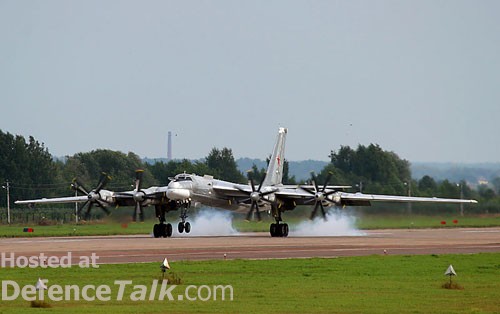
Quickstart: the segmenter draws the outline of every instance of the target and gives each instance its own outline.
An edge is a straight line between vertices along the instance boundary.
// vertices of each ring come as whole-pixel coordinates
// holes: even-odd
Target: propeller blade
[[[305,199],[304,204],[308,204],[313,202],[316,200],[314,198],[310,198],[306,200]]]
[[[245,203],[251,200],[250,198],[246,198],[246,199],[239,200],[238,203]]]
[[[82,183],[76,178],[74,179],[73,180],[73,186],[72,184],[73,189],[74,189],[80,192],[85,195],[87,195],[89,194],[88,189],[86,189]]]
[[[267,175],[263,175],[260,181],[259,186],[257,192],[260,192],[261,189],[266,176]]]
[[[143,174],[144,170],[138,169],[140,170],[136,170],[136,191],[137,191],[141,190],[141,186]]]
[[[276,190],[274,189],[266,192],[264,192],[260,193],[261,196],[265,196],[276,192]],[[263,201],[267,201],[266,199],[262,199]]]
[[[318,192],[319,188],[318,190],[317,179],[313,171],[311,174],[313,180],[313,184],[315,188],[315,192]]]
[[[93,202],[89,202],[89,204],[87,208],[87,210],[85,214],[85,220],[89,220],[90,218],[90,214],[93,204]]]
[[[81,213],[83,209],[89,202],[89,200],[88,200],[84,202],[82,206],[78,209],[78,216],[81,217]]]
[[[137,221],[137,206],[135,206],[132,214],[132,221],[135,222]]]
[[[251,186],[252,190],[252,192],[255,192],[255,190],[256,192],[255,187],[253,179],[250,179]]]
[[[251,217],[254,207],[255,203],[253,201],[250,208],[250,209],[247,214],[246,219],[248,221],[250,221]]]
[[[322,203],[323,202],[319,202],[319,203],[321,210],[322,215],[324,220],[327,221],[327,219],[324,207]]]
[[[320,203],[316,202],[313,210],[310,217],[310,220],[313,220],[317,212],[319,204]]]
[[[323,193],[326,189],[327,185],[329,182],[331,178],[332,174],[333,173],[329,172],[324,184],[322,191]]]
[[[143,208],[142,204],[139,203],[139,216],[140,222],[144,222],[144,215]]]
[[[261,221],[261,217],[259,209],[259,206],[256,202],[255,204],[255,208],[257,216],[257,220],[260,221]]]
[[[97,202],[102,210],[109,216],[111,213],[107,208],[107,203],[101,200],[97,200]]]
[[[103,172],[99,181],[97,188],[95,190],[96,193],[100,193],[98,192],[109,182],[110,178],[107,174]]]

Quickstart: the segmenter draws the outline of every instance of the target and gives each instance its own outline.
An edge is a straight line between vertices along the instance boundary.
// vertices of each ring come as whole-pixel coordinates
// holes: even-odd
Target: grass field
[[[360,229],[416,228],[443,228],[466,227],[487,227],[500,226],[500,215],[487,215],[465,216],[463,217],[451,215],[432,216],[414,215],[365,215],[357,215],[353,220],[356,227]],[[158,223],[154,220],[149,220],[143,223],[122,223],[111,220],[109,220],[104,223],[74,224],[66,224],[45,226],[21,225],[17,224],[13,225],[0,225],[0,237],[22,237],[45,236],[71,236],[94,235],[142,234],[151,234],[153,224]],[[241,232],[259,231],[268,232],[272,219],[265,215],[262,222],[247,222],[240,218],[235,218],[232,222],[235,229]],[[291,227],[308,219],[304,217],[292,217],[287,220]],[[34,233],[29,233],[23,232],[24,227],[30,227],[34,228]],[[174,217],[173,227],[176,228],[175,220],[178,218]],[[447,223],[444,225],[440,224],[443,220]],[[454,219],[457,223],[453,223]]]
[[[241,260],[186,262],[171,263],[171,271],[180,276],[183,282],[172,291],[174,301],[158,301],[156,296],[153,301],[132,301],[130,295],[136,291],[132,285],[144,285],[150,288],[153,280],[160,277],[159,263],[108,265],[101,265],[99,269],[77,267],[49,269],[7,268],[1,270],[2,280],[14,280],[21,286],[34,285],[38,277],[49,279],[48,285],[111,285],[111,301],[47,301],[51,308],[43,309],[30,307],[30,303],[20,298],[14,301],[1,301],[0,308],[1,313],[94,313],[98,312],[119,313],[307,313],[470,313],[500,313],[500,254],[492,254],[411,256],[384,256],[350,257],[331,259]],[[178,295],[184,295],[188,285],[231,285],[233,289],[233,301],[226,293],[226,300],[190,301],[178,301]],[[443,274],[452,263],[458,275],[452,279],[464,289],[452,290],[441,288],[449,279]],[[123,301],[116,301],[118,286],[113,283],[117,280],[131,280],[132,284],[126,288]],[[197,296],[196,290],[189,290],[188,295],[192,298]],[[202,299],[208,296],[208,291],[200,290]]]

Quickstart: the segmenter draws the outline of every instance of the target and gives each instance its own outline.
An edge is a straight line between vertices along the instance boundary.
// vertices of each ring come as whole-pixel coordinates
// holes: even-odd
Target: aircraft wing
[[[247,196],[247,194],[236,188],[231,186],[229,186],[213,185],[213,190],[217,193],[222,196],[229,197],[240,197]],[[248,191],[248,193],[252,192],[251,188],[248,186],[243,186],[242,190]]]
[[[478,202],[475,200],[451,199],[447,198],[427,197],[410,197],[406,196],[384,195],[352,193],[336,191],[336,192],[326,190],[329,195],[324,199],[338,206],[370,206],[372,202],[379,202],[420,203],[438,203],[461,204],[474,204]],[[308,203],[306,200],[311,198],[313,195],[309,192],[306,191],[301,188],[296,188],[292,189],[288,188],[282,188],[275,192],[276,196],[282,199],[290,199],[297,203],[297,204]]]
[[[70,197],[52,198],[46,198],[30,200],[21,200],[15,201],[15,204],[50,204],[63,203],[67,203],[84,202],[89,200],[88,196],[78,196],[74,197]]]
[[[370,201],[389,202],[401,202],[408,203],[406,202],[425,203],[452,203],[458,204],[462,203],[474,204],[479,203],[475,200],[442,198],[432,197],[412,197],[404,196],[382,195],[369,194],[355,193],[351,193],[341,192],[343,193],[334,194],[333,199],[338,198],[342,201],[353,201],[351,202],[361,201],[361,202],[365,201],[372,202]]]

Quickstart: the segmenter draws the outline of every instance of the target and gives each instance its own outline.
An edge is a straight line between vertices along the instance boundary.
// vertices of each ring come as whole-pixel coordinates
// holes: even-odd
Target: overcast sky
[[[5,132],[34,137],[45,144],[53,155],[62,156],[103,148],[137,153],[142,157],[166,157],[168,130],[174,132],[173,154],[175,158],[203,158],[214,147],[230,147],[236,157],[264,158],[271,153],[278,127],[289,127],[286,158],[290,160],[318,159],[326,161],[331,150],[338,150],[340,146],[376,143],[410,161],[500,162],[500,1],[254,1],[0,1],[0,129]]]

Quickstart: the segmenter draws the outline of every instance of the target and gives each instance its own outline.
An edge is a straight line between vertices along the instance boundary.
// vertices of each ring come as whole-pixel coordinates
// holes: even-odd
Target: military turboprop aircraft
[[[289,233],[289,227],[282,219],[282,213],[289,210],[293,210],[297,205],[314,205],[311,215],[311,220],[315,217],[320,209],[322,217],[326,219],[325,206],[370,206],[372,202],[411,202],[434,203],[478,203],[474,200],[450,199],[430,197],[412,197],[388,195],[380,195],[344,192],[349,186],[328,185],[329,175],[323,185],[318,185],[316,177],[312,174],[312,185],[282,185],[285,142],[288,129],[280,128],[266,174],[256,186],[252,178],[247,185],[218,180],[209,175],[201,176],[183,173],[175,176],[166,187],[152,187],[145,189],[141,189],[142,171],[136,171],[136,185],[134,191],[120,192],[114,192],[103,189],[108,180],[107,176],[103,175],[96,188],[90,191],[82,186],[76,179],[73,184],[74,189],[81,192],[85,196],[19,201],[15,204],[54,203],[86,202],[83,207],[87,206],[87,215],[94,204],[109,212],[106,208],[112,206],[135,206],[134,221],[137,215],[143,220],[143,206],[155,205],[155,213],[160,223],[154,225],[153,232],[154,237],[170,237],[172,233],[172,225],[166,222],[165,216],[168,211],[181,209],[180,220],[178,224],[178,233],[190,232],[191,226],[187,219],[187,212],[191,205],[197,206],[201,205],[220,208],[238,212],[247,212],[247,220],[254,214],[260,220],[260,211],[269,210],[275,220],[270,226],[270,236],[275,237],[287,237]]]

